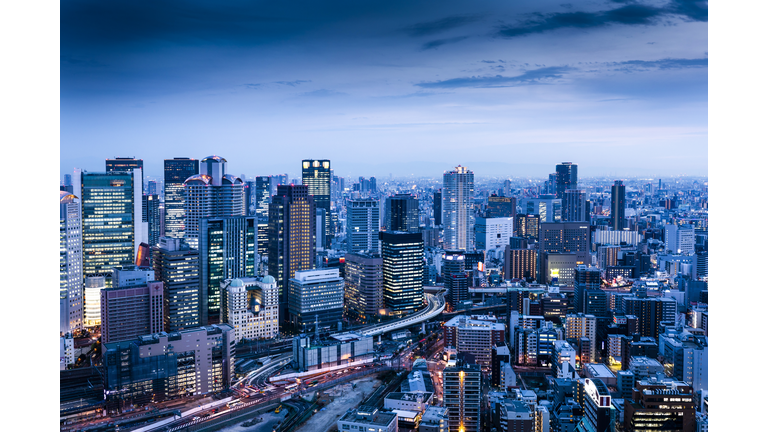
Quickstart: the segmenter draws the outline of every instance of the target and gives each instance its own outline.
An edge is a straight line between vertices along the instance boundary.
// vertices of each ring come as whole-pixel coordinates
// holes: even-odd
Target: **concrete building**
[[[234,339],[237,344],[243,339],[252,340],[271,339],[279,335],[279,312],[278,293],[276,281],[272,276],[266,276],[262,279],[256,278],[228,279],[221,282],[222,301],[221,322],[226,323],[234,328]]]
[[[539,282],[560,287],[574,287],[575,268],[579,265],[588,264],[592,261],[589,252],[571,252],[569,253],[542,253],[540,260]]]
[[[642,356],[634,356],[629,358],[629,371],[632,372],[636,380],[655,376],[658,373],[664,373],[664,367],[657,360]]]
[[[504,432],[513,432],[534,431],[535,416],[529,405],[522,401],[518,400],[505,399],[498,405],[499,415],[499,431]]]
[[[640,242],[641,238],[639,231],[620,230],[598,229],[592,233],[592,240],[594,244],[607,245],[613,245],[618,246],[623,244],[628,245],[635,246]]]
[[[601,363],[592,363],[584,365],[584,371],[587,378],[599,379],[608,386],[615,387],[617,386],[617,378],[609,368],[605,365]]]
[[[562,220],[570,222],[589,222],[589,211],[586,191],[577,189],[569,189],[564,192],[562,211]]]
[[[347,201],[346,209],[347,213],[346,224],[347,251],[351,253],[362,252],[373,254],[380,254],[380,243],[378,235],[380,228],[379,222],[380,218],[380,214],[379,201],[372,199],[355,199]]]
[[[373,361],[374,355],[373,338],[369,336],[364,336],[352,332],[334,335],[325,340],[313,340],[309,335],[301,335],[293,338],[293,360],[299,372],[310,371],[316,371],[368,363]]]
[[[67,333],[60,337],[60,370],[65,370],[69,365],[73,365],[75,362],[75,355],[74,340],[71,334]]]
[[[696,428],[696,413],[693,390],[688,384],[670,379],[662,379],[651,378],[639,380],[633,390],[632,400],[625,400],[624,429],[628,431],[637,430],[646,430],[659,429],[686,432],[694,432]]]
[[[554,192],[559,199],[563,199],[565,191],[578,188],[578,165],[570,162],[563,162],[556,165],[555,182],[555,188]]]
[[[342,319],[344,304],[344,290],[345,284],[344,279],[340,277],[338,269],[324,269],[320,270],[311,270],[297,271],[294,277],[289,281],[287,301],[288,322],[294,327],[303,331],[309,328],[314,328],[316,323],[321,328],[327,328],[334,329]]]
[[[363,322],[377,322],[379,317],[385,314],[383,275],[383,260],[380,256],[370,255],[362,253],[347,253],[345,257],[345,287],[344,291],[345,309],[350,318]]]
[[[482,375],[479,365],[458,361],[456,366],[445,368],[443,372],[443,396],[444,406],[448,409],[449,422],[449,429],[453,431],[468,432],[480,432],[480,407],[482,399]]]
[[[541,222],[539,232],[539,247],[542,252],[553,253],[586,252],[590,251],[590,231],[589,224],[585,222]]]
[[[504,324],[489,321],[477,316],[470,317],[462,316],[456,316],[444,324],[444,341],[445,345],[455,347],[459,353],[465,352],[473,355],[476,363],[490,369],[492,357],[492,351],[496,344],[504,342],[504,336],[505,328]]]
[[[428,406],[422,416],[418,429],[418,432],[450,432],[448,411],[446,407],[432,406]]]
[[[384,397],[384,408],[388,410],[405,411],[415,412],[421,414],[432,404],[434,393],[426,392],[425,393],[419,392],[414,393],[402,392],[393,392]]]
[[[514,279],[520,279],[530,281],[534,281],[538,280],[540,263],[539,262],[539,251],[532,249],[515,249],[505,246],[504,273],[504,278],[509,280]]]
[[[103,344],[131,339],[138,336],[161,332],[165,330],[164,319],[164,290],[162,282],[146,281],[143,286],[139,285],[101,289],[101,335]]]
[[[183,239],[171,237],[161,237],[158,245],[152,248],[152,255],[155,280],[163,283],[166,308],[167,330],[173,332],[198,327],[202,324],[201,315],[200,270],[199,252],[188,245]]]
[[[60,335],[81,331],[84,325],[83,270],[82,217],[80,199],[72,193],[61,191],[60,197]]]
[[[369,406],[360,406],[359,408],[347,411],[337,422],[337,427],[339,432],[352,432],[357,431],[361,432],[365,431],[376,432],[398,432],[398,417],[396,413],[392,412],[382,411],[375,407]]]
[[[475,249],[473,232],[475,221],[473,205],[474,195],[474,173],[465,167],[458,166],[454,171],[444,172],[442,194],[442,220],[444,228],[444,249],[456,249],[468,251]]]
[[[234,375],[234,329],[226,323],[168,333],[162,332],[139,336],[122,342],[104,343],[104,363],[105,391],[108,405],[113,404],[120,408],[143,405],[152,401],[156,402],[188,396],[208,394],[230,388]]]
[[[584,411],[584,415],[582,419],[586,430],[600,432],[609,432],[614,431],[614,424],[611,413],[612,408],[611,399],[611,395],[606,385],[602,380],[594,378],[588,378],[584,379],[580,379],[578,387],[579,395],[579,402]]]
[[[101,291],[106,288],[106,281],[104,276],[93,276],[85,279],[84,318],[84,327],[93,327],[101,325]]]
[[[597,318],[593,315],[586,315],[582,313],[566,315],[565,328],[566,338],[571,338],[576,339],[585,338],[589,338],[589,356],[585,358],[582,356],[579,360],[579,364],[595,363],[597,356],[597,341],[596,337],[597,323]]]
[[[514,236],[514,229],[515,221],[514,217],[503,217],[491,218],[477,217],[475,223],[474,229],[475,235],[475,249],[489,251],[502,250],[509,245],[509,239]]]
[[[678,225],[674,224],[668,224],[664,226],[664,236],[667,250],[674,254],[694,255],[696,241],[695,230],[693,226],[689,224]]]
[[[626,203],[626,188],[621,180],[616,180],[611,188],[611,202],[610,225],[613,230],[624,230],[626,223],[625,219]]]

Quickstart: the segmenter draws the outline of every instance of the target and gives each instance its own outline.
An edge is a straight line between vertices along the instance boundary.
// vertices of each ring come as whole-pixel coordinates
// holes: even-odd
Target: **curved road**
[[[381,324],[357,330],[358,333],[367,336],[374,336],[383,334],[398,329],[407,327],[434,318],[442,313],[446,306],[443,292],[436,295],[426,293],[426,296],[428,304],[425,308],[415,313],[397,321],[388,323]]]

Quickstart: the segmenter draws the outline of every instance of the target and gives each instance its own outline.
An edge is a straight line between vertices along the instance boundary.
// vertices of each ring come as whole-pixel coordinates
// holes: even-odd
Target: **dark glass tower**
[[[409,194],[397,194],[386,199],[385,220],[385,226],[388,231],[419,232],[419,202],[417,198]]]
[[[611,189],[611,209],[610,220],[611,228],[615,230],[622,230],[624,227],[624,221],[626,204],[625,197],[625,186],[621,180],[616,180]]]
[[[562,202],[562,220],[565,221],[575,222],[588,221],[589,210],[587,206],[586,192],[584,190],[572,189],[565,190],[565,193]]]
[[[556,198],[563,199],[565,194],[565,191],[569,189],[577,189],[578,180],[577,169],[577,165],[570,162],[565,162],[556,165]]]
[[[494,194],[488,198],[488,202],[486,216],[488,218],[502,218],[509,217],[514,218],[516,214],[516,197],[501,197]]]
[[[316,208],[325,210],[326,214],[324,231],[326,238],[325,247],[330,248],[333,235],[330,229],[331,210],[330,201],[331,164],[329,160],[302,160],[302,184],[308,187],[308,192],[314,199]]]
[[[197,159],[185,158],[164,159],[164,179],[165,229],[164,235],[175,238],[182,238],[184,235],[184,183],[187,178],[199,174],[199,162]]]
[[[271,192],[270,188],[271,177],[267,176],[257,176],[254,181],[255,184],[253,193],[256,210],[256,215],[259,219],[268,220],[269,207]]]
[[[200,280],[199,251],[190,248],[182,239],[162,237],[158,245],[152,247],[153,268],[155,272],[155,280],[163,282],[164,292],[166,328],[171,332],[197,327],[203,324],[200,319]]]
[[[379,232],[383,262],[384,296],[385,306],[391,310],[393,314],[400,315],[411,313],[421,308],[424,296],[423,291],[424,244],[421,233],[393,232]]]
[[[137,168],[142,170],[141,185],[142,195],[144,192],[144,184],[143,177],[144,179],[143,160],[139,159],[124,157],[116,157],[115,159],[106,159],[106,172],[113,172],[117,171],[124,172],[129,172]]]
[[[142,196],[142,222],[146,222],[148,225],[148,243],[151,247],[157,245],[161,235],[160,230],[161,217],[159,205],[160,205],[159,197],[156,193],[152,195],[146,194]]]
[[[443,192],[439,191],[434,193],[433,199],[433,203],[434,223],[436,227],[442,225],[442,193]]]

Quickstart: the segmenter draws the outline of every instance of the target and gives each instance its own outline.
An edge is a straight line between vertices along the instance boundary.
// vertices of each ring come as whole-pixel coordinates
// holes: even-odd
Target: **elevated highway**
[[[415,313],[392,322],[376,325],[357,330],[356,332],[366,336],[375,336],[417,324],[439,316],[444,310],[446,305],[443,292],[436,294],[425,293],[427,301],[427,306],[423,309]]]

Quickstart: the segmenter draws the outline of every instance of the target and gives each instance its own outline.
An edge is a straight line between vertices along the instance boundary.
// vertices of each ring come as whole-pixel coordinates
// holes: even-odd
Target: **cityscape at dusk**
[[[709,3],[701,0],[487,1],[229,1],[102,2],[80,0],[59,3],[59,156],[51,168],[59,173],[59,427],[62,432],[557,432],[709,431],[709,279],[725,285],[721,254],[740,251],[724,247],[723,218],[717,219],[712,276],[709,264],[710,198],[716,211],[732,211],[744,183],[725,196],[716,168],[727,163],[711,152]],[[722,372],[724,289],[717,287],[713,366],[714,426],[724,426]],[[49,318],[39,329],[47,358],[53,348]],[[52,269],[53,235],[45,231],[43,266]],[[46,305],[54,300],[47,273],[40,278]]]

